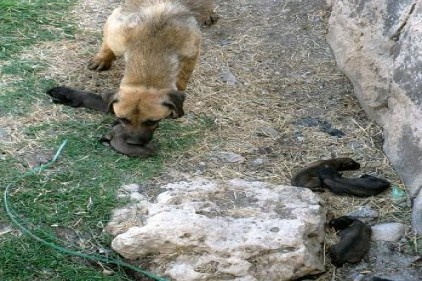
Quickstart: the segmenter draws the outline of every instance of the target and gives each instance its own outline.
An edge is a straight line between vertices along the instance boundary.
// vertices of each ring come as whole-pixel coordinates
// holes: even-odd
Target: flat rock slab
[[[292,280],[306,275],[320,272],[324,270],[321,244],[324,238],[325,209],[320,206],[320,198],[308,189],[258,182],[251,182],[237,179],[228,181],[215,182],[202,179],[168,184],[162,187],[166,191],[160,194],[153,203],[143,200],[139,201],[126,208],[115,211],[109,224],[107,230],[116,236],[112,242],[113,249],[126,258],[131,259],[151,257],[150,270],[174,280],[268,280]]]

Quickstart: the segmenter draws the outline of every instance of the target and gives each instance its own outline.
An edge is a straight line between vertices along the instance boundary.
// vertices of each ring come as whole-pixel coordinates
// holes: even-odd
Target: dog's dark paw
[[[73,107],[80,107],[82,104],[82,99],[78,92],[72,89],[67,87],[60,86],[51,89],[47,91],[47,93],[52,99],[53,103],[67,105]]]

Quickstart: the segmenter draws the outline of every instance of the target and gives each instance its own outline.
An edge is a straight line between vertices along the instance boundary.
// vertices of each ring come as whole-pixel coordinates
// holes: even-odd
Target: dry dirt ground
[[[217,0],[217,12],[221,17],[220,21],[212,27],[203,29],[203,38],[202,56],[189,85],[184,117],[176,122],[192,122],[205,116],[213,123],[196,145],[167,162],[161,176],[148,183],[150,189],[158,189],[161,183],[197,176],[215,179],[239,178],[267,181],[278,184],[289,184],[292,173],[309,162],[334,157],[350,157],[361,163],[362,167],[358,172],[346,174],[354,177],[367,172],[388,179],[395,185],[402,186],[398,176],[391,167],[382,151],[382,130],[368,119],[353,95],[351,84],[338,70],[328,45],[325,40],[326,24],[329,14],[323,0],[302,1],[298,0]],[[106,17],[119,1],[82,0],[73,13],[79,22],[80,31],[76,39],[42,46],[34,56],[50,61],[50,67],[45,75],[54,78],[59,84],[99,92],[117,87],[122,74],[123,64],[120,59],[109,72],[95,73],[86,69],[86,62],[100,44],[101,29]],[[379,212],[378,222],[389,221],[404,221],[407,225],[407,241],[412,238],[409,219],[408,208],[403,209],[391,203],[390,192],[382,195],[365,199],[335,196],[329,193],[322,194],[328,208],[336,217],[354,210],[359,206],[367,205]],[[334,275],[333,267],[327,262],[327,274],[320,276],[318,280],[341,280],[341,270]],[[237,155],[234,160],[223,157],[221,152],[229,152]],[[334,241],[334,233],[328,233],[327,246]],[[52,110],[54,118],[61,117],[58,108]]]

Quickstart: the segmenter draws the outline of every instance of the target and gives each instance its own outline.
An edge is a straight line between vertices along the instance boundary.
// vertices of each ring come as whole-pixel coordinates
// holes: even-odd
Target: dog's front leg
[[[181,68],[178,74],[178,80],[176,85],[178,90],[181,91],[185,91],[187,87],[188,82],[191,76],[196,64],[198,56],[197,56],[193,58],[185,58],[181,60]]]
[[[55,103],[67,105],[73,107],[82,107],[96,110],[104,112],[109,112],[109,103],[103,96],[99,95],[89,92],[71,89],[72,88],[62,87],[56,87],[49,90],[47,92],[48,95],[51,96],[53,102]]]
[[[112,64],[116,57],[114,53],[111,49],[104,41],[100,49],[96,55],[90,60],[88,64],[88,68],[91,70],[99,71],[103,71],[107,70],[111,68]]]
[[[104,26],[103,31],[103,41],[100,49],[96,55],[89,61],[88,66],[90,70],[100,71],[104,71],[110,69],[114,60],[116,59],[116,56],[121,56],[125,53],[126,47],[126,36],[125,38],[126,25],[122,21],[122,17],[125,17],[122,13],[121,8],[116,8],[113,12],[108,18]]]

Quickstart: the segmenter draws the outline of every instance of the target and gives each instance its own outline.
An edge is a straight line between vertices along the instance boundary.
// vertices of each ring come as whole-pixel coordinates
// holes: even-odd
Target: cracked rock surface
[[[384,131],[384,150],[395,169],[400,175],[407,188],[413,204],[412,220],[414,228],[422,234],[422,83],[422,0],[340,0],[334,1],[328,0],[327,3],[332,5],[332,11],[329,23],[328,41],[332,48],[338,64],[341,69],[349,78],[353,84],[356,95],[368,115],[382,126]]]
[[[125,209],[116,210],[106,230],[116,236],[112,243],[112,248],[126,258],[132,259],[143,258],[153,255],[149,268],[174,280],[209,280],[278,281],[295,279],[325,270],[322,259],[322,242],[324,238],[325,209],[320,206],[320,197],[307,189],[259,182],[252,182],[238,179],[227,181],[210,181],[203,179],[177,182],[163,186],[164,192],[159,195],[153,203],[145,200],[136,201]]]

